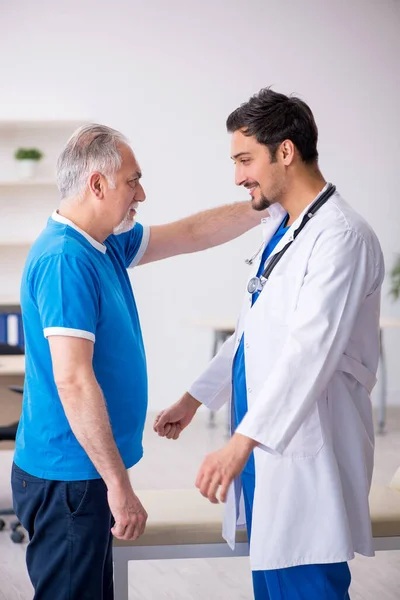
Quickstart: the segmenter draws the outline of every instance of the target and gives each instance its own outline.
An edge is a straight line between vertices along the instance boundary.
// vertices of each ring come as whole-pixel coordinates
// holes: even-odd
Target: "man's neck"
[[[72,222],[80,229],[86,233],[99,243],[103,243],[110,233],[104,230],[98,225],[95,213],[90,208],[84,201],[78,200],[71,200],[73,201],[62,202],[58,210],[57,211],[60,216],[64,217]]]
[[[323,189],[327,183],[319,171],[315,175],[299,178],[293,181],[281,200],[280,203],[290,216],[286,226],[292,225],[301,214],[313,201]]]

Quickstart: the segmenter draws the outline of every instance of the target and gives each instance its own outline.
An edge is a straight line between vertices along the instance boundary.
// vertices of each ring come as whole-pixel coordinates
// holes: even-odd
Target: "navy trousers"
[[[107,491],[104,481],[100,479],[70,482],[45,480],[31,476],[14,464],[11,475],[14,508],[16,515],[30,535],[26,558],[29,575],[35,591],[34,600],[114,600],[113,588],[112,536],[110,530],[113,524],[113,519],[107,501]]]
[[[252,571],[254,595],[255,600],[350,600],[348,592],[351,580],[349,565],[345,563],[320,564],[299,566],[274,570],[258,571]],[[255,477],[250,473],[242,473],[242,479],[248,535],[250,539],[251,533],[252,512],[255,484]]]

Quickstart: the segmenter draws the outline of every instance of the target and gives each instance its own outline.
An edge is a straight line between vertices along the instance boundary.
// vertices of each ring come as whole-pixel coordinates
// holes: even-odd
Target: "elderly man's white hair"
[[[115,187],[115,174],[121,167],[122,159],[118,146],[122,144],[129,145],[127,139],[119,132],[106,126],[97,124],[88,124],[76,130],[67,143],[59,157],[57,163],[56,178],[58,188],[61,194],[61,200],[82,197],[87,187],[90,174],[97,171],[104,175],[111,187]]]

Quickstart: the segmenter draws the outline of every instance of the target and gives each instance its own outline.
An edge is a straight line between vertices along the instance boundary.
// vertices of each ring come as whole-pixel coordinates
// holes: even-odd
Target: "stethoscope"
[[[254,261],[258,256],[261,252],[264,246],[264,242],[262,242],[262,243],[256,252],[252,257],[245,259],[245,263],[248,265],[252,265]]]
[[[304,216],[301,223],[294,233],[292,238],[284,247],[284,248],[271,257],[262,274],[258,278],[257,276],[250,279],[248,283],[247,290],[249,294],[261,292],[269,277],[275,267],[292,244],[301,231],[309,221],[315,214],[327,201],[336,191],[336,187],[330,183],[329,183],[327,188],[315,202]],[[245,261],[249,265],[253,264],[254,260],[260,253],[264,246],[264,242],[253,256]]]

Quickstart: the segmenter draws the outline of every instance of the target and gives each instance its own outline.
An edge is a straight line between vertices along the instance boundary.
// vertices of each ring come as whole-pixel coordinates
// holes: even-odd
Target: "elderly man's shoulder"
[[[97,280],[101,278],[99,266],[102,262],[93,248],[90,243],[76,235],[71,230],[62,234],[49,234],[47,229],[41,233],[32,246],[28,255],[25,268],[24,275],[28,279],[44,276],[51,278],[57,273],[61,279],[68,280],[69,274],[73,280],[80,272],[82,277],[87,277],[91,275]]]

